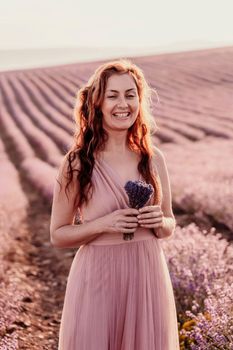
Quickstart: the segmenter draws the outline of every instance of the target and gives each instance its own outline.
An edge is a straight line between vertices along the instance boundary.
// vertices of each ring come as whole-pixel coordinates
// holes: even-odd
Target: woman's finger
[[[131,228],[133,228],[138,227],[138,223],[124,223],[124,227]]]
[[[163,215],[163,213],[161,212],[157,212],[153,211],[153,212],[142,214],[141,214],[137,216],[138,220],[150,218],[155,217],[153,218],[158,217],[162,217]]]
[[[119,231],[123,233],[133,233],[137,230],[134,228],[126,228],[124,227],[122,228],[123,227],[119,228]]]
[[[126,216],[121,218],[123,219],[123,220],[127,222],[138,222],[137,216]]]
[[[134,228],[138,227],[138,222],[129,222],[121,221],[118,223],[118,227],[123,228]]]
[[[140,225],[141,227],[150,228],[158,228],[162,227],[162,223],[155,223],[151,224],[144,224]]]
[[[139,209],[140,214],[141,213],[155,211],[159,211],[161,210],[160,206],[156,205],[151,205],[153,206],[146,206]]]
[[[157,211],[157,208],[160,208],[156,205],[148,205],[145,207],[143,207],[139,209],[139,213],[144,213],[150,211],[148,212],[153,211],[156,209]]]
[[[148,219],[140,220],[137,222],[141,225],[142,223],[146,224],[151,223],[157,223],[162,222],[161,218],[150,218]]]

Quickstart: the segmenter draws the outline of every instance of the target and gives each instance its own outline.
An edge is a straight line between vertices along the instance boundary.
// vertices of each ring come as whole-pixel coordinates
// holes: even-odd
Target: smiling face
[[[106,130],[126,130],[133,125],[138,115],[139,111],[139,98],[136,85],[132,76],[127,73],[123,74],[114,74],[108,78],[105,92],[101,110],[103,114],[103,128]]]

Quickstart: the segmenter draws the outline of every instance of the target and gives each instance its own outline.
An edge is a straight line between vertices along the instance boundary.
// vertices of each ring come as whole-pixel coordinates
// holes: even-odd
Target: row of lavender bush
[[[233,248],[231,244],[224,239],[220,233],[216,233],[215,228],[212,228],[209,232],[201,230],[193,223],[183,228],[177,226],[173,238],[168,240],[162,240],[162,244],[168,263],[175,294],[177,307],[181,350],[187,349],[196,350],[211,350],[215,349],[228,350],[233,350],[233,298],[232,294],[233,280]]]
[[[169,169],[174,205],[182,209],[186,212],[196,215],[197,217],[208,216],[216,221],[225,225],[231,230],[233,230],[232,199],[233,197],[233,167],[230,161],[233,150],[233,140],[220,140],[210,137],[208,140],[206,139],[197,143],[190,143],[183,147],[168,145],[161,146],[165,153]]]

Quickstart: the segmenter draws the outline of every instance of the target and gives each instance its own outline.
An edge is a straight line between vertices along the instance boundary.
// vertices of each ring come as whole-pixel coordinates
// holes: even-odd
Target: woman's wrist
[[[154,233],[155,233],[156,237],[162,239],[162,238],[166,238],[171,237],[175,229],[176,225],[176,221],[174,217],[163,217],[163,222],[162,227],[156,228],[153,229]]]

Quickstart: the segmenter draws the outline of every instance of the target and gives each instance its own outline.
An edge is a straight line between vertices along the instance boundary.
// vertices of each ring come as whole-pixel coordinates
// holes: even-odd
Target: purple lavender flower
[[[148,201],[151,197],[154,191],[154,189],[152,185],[140,180],[136,181],[128,181],[125,185],[124,187],[128,196],[129,200],[130,207],[138,209],[143,207]],[[134,234],[132,233],[124,233],[123,236],[124,240],[130,240],[133,238]]]

